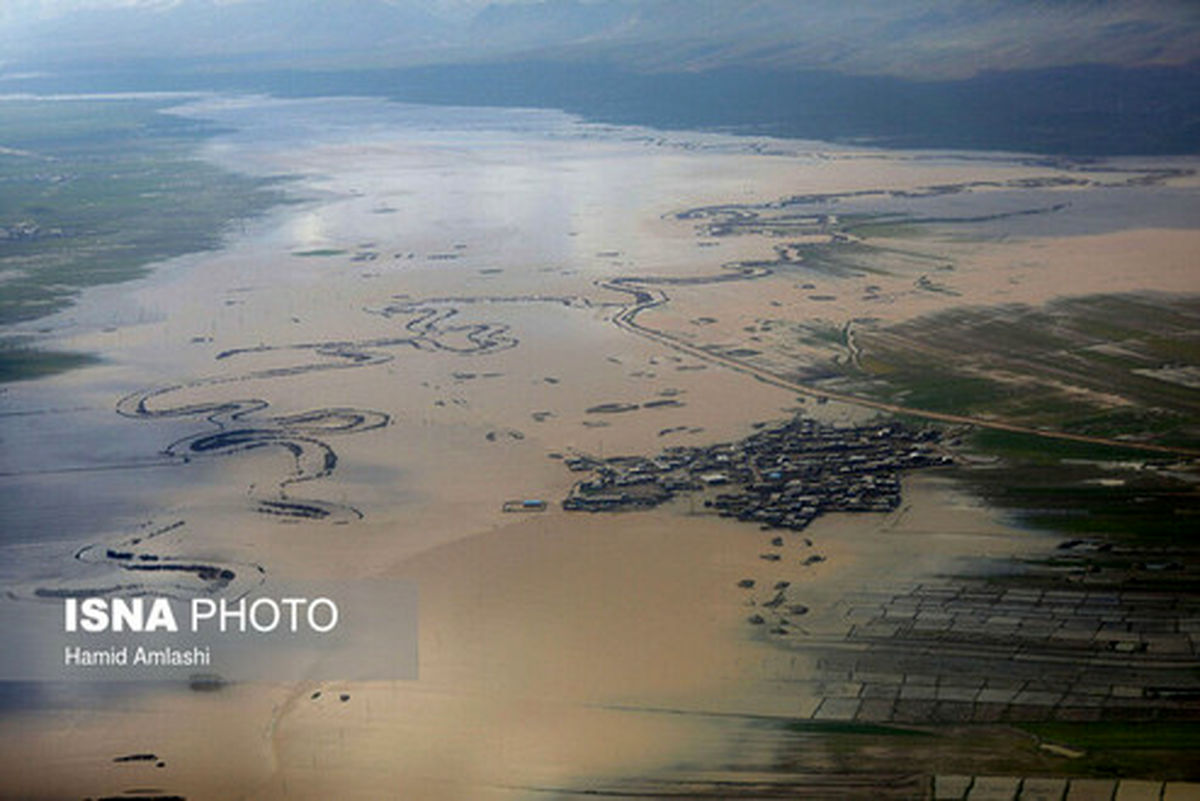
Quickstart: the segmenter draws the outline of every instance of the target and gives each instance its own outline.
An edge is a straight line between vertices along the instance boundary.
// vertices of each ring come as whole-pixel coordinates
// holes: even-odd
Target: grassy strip
[[[1195,750],[1200,749],[1200,723],[1179,722],[1117,723],[1033,723],[1021,724],[1020,728],[1044,741],[1085,750],[1155,750],[1164,749]]]
[[[929,737],[934,735],[927,731],[878,724],[837,721],[817,721],[800,719],[787,722],[785,726],[786,730],[800,734],[831,735],[857,735],[877,737]]]
[[[1055,465],[1064,460],[1088,460],[1100,462],[1141,462],[1146,460],[1148,453],[1133,446],[1127,448],[1091,443],[1049,439],[1028,434],[991,429],[979,429],[969,438],[972,448],[980,452],[1032,465]]]

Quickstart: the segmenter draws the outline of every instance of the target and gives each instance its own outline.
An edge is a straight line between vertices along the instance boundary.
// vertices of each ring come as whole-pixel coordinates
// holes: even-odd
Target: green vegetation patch
[[[97,363],[98,359],[87,354],[51,351],[42,351],[18,345],[0,344],[0,383],[33,379]]]
[[[328,257],[344,255],[347,251],[341,249],[325,248],[315,249],[295,252],[291,255],[299,257]]]
[[[890,239],[924,237],[928,236],[928,227],[920,224],[910,218],[891,215],[848,215],[842,218],[843,229],[848,233],[865,239],[882,238]]]
[[[1141,777],[1180,781],[1193,781],[1197,778],[1198,752],[1200,748],[1200,724],[1187,722],[1119,723],[1084,723],[1022,724],[1019,728],[1046,742],[1084,751],[1084,757],[1059,762],[1058,767],[1062,772],[1077,776],[1130,778]]]
[[[30,320],[64,309],[83,287],[138,278],[152,262],[219,246],[230,223],[250,217],[283,200],[276,181],[233,174],[197,159],[196,147],[219,130],[208,124],[163,114],[164,101],[126,100],[0,101],[0,236],[0,325]]]
[[[1195,526],[1200,517],[1200,494],[1191,482],[1157,470],[1143,469],[1148,460],[1162,462],[1164,457],[1132,449],[1048,439],[1002,431],[981,430],[973,434],[968,444],[975,451],[1002,457],[1002,467],[985,470],[966,469],[962,477],[991,503],[1015,511],[1027,524],[1069,535],[1100,536],[1126,542],[1167,544],[1180,548],[1193,548]]]
[[[1083,749],[1119,749],[1124,750],[1165,749],[1200,750],[1200,723],[1179,722],[1115,723],[1088,722],[1084,723],[1034,723],[1022,724],[1020,728],[1047,742]]]
[[[883,250],[866,244],[837,242],[826,244],[805,244],[796,248],[802,257],[800,267],[835,277],[845,277],[869,274],[890,275]]]

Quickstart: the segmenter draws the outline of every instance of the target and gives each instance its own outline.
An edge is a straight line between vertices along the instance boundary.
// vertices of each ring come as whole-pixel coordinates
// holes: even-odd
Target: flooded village
[[[939,450],[940,432],[931,428],[915,429],[894,421],[852,426],[827,425],[808,418],[797,417],[779,426],[756,425],[760,430],[741,441],[696,447],[674,446],[653,457],[623,456],[601,459],[580,455],[564,459],[569,470],[590,474],[576,483],[562,505],[565,510],[593,512],[655,507],[683,493],[704,492],[704,506],[726,517],[757,523],[766,529],[802,530],[825,512],[888,512],[900,506],[900,471],[951,463],[951,458]]]

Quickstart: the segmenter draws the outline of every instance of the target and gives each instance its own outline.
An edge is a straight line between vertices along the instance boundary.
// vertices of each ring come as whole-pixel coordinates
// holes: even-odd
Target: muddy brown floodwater
[[[969,194],[1064,178],[1052,191],[1063,202],[1098,188],[1068,166],[1018,158],[923,157],[778,141],[767,156],[734,138],[589,127],[552,112],[428,110],[361,100],[276,101],[262,98],[209,100],[183,110],[237,130],[212,144],[205,156],[230,168],[296,176],[301,200],[231,236],[223,250],[171,260],[140,282],[88,291],[73,310],[48,321],[57,345],[100,354],[102,365],[8,388],[6,411],[61,410],[10,441],[2,480],[17,494],[51,486],[67,467],[81,499],[114,492],[123,504],[58,544],[5,543],[6,568],[22,597],[131,579],[122,552],[152,553],[164,563],[212,567],[169,579],[177,587],[233,572],[267,586],[287,576],[412,578],[421,588],[419,680],[323,686],[242,684],[207,693],[158,688],[83,701],[62,698],[3,716],[2,797],[98,798],[150,786],[163,796],[208,799],[536,798],[738,760],[768,764],[785,739],[762,721],[814,717],[829,694],[803,641],[843,637],[846,594],[982,571],[1049,547],[1045,538],[1011,526],[936,473],[905,476],[901,504],[891,513],[827,515],[782,542],[778,561],[759,558],[775,533],[713,515],[686,496],[647,512],[576,514],[559,508],[576,479],[557,456],[655,455],[666,447],[741,440],[759,423],[808,414],[829,425],[870,421],[871,409],[807,399],[616,326],[632,287],[666,290],[670,300],[637,318],[703,348],[727,345],[764,315],[841,323],[864,316],[896,321],[960,304],[1037,303],[1064,293],[1196,289],[1197,230],[1138,228],[1064,237],[949,242],[957,268],[942,279],[953,292],[922,291],[913,272],[844,277],[779,256],[779,238],[761,232],[716,237],[686,210],[716,206],[769,204],[797,195],[971,184]],[[746,620],[780,583],[806,615],[795,642],[784,648]],[[508,499],[545,499],[547,511],[518,516],[501,511]],[[111,481],[104,470],[154,461],[134,482]],[[88,447],[23,452],[76,431]],[[803,349],[768,356],[784,367],[803,363]],[[153,753],[164,763],[113,760],[129,753]],[[1187,174],[1168,180],[1174,191],[1195,190]],[[36,530],[37,511],[26,508],[24,530]],[[696,281],[719,274],[747,280]]]

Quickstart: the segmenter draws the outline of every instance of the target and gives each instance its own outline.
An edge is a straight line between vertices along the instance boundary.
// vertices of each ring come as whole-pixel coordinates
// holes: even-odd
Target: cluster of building
[[[798,417],[778,427],[766,428],[739,442],[700,447],[675,446],[654,457],[615,457],[602,460],[581,456],[565,460],[568,469],[591,474],[575,484],[562,506],[566,510],[607,511],[657,506],[681,493],[703,493],[705,506],[715,509],[720,515],[758,523],[765,527],[801,530],[822,513],[837,511],[889,512],[900,504],[900,471],[949,463],[950,459],[937,451],[938,433],[932,429],[915,430],[896,422],[859,426],[831,426]]]

